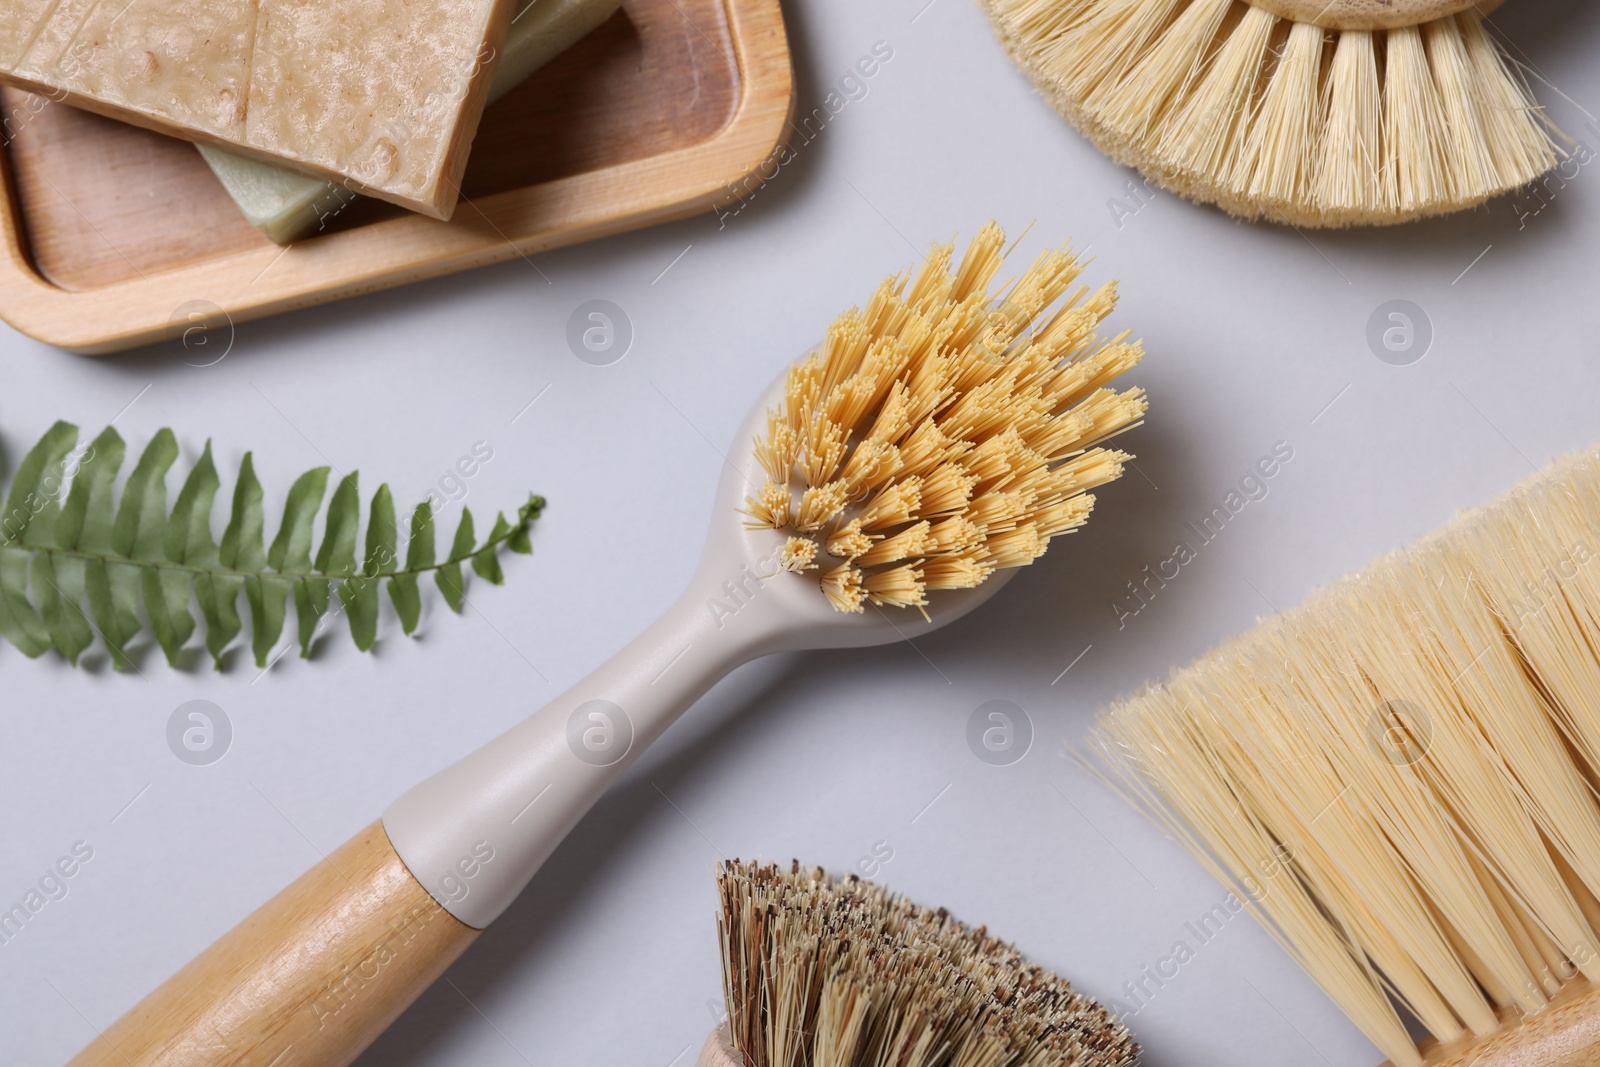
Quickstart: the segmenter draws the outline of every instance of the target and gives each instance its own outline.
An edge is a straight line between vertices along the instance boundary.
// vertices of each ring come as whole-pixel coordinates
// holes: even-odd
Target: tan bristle
[[[919,907],[871,883],[792,863],[788,869],[730,860],[718,872],[718,925],[729,1033],[740,1063],[759,1067],[1133,1067],[1140,1049],[1127,1030],[1096,1002],[1074,991],[1068,981],[1027,961],[1011,946],[940,911]]]
[[[768,411],[767,435],[755,439],[753,445],[755,455],[769,478],[786,478],[798,452],[798,438],[784,421],[782,412]]]
[[[1103,343],[1096,329],[1117,304],[1114,282],[1093,290],[1077,283],[1083,264],[1067,250],[1044,251],[995,297],[1005,236],[992,222],[979,232],[957,264],[951,246],[937,245],[914,274],[892,276],[875,290],[864,309],[848,311],[828,330],[823,347],[789,371],[783,405],[769,413],[767,438],[756,444],[762,466],[787,458],[791,468],[768,472],[772,482],[746,507],[755,522],[798,535],[832,529],[821,541],[822,590],[840,610],[859,611],[867,593],[879,603],[921,607],[924,588],[957,588],[979,583],[995,568],[1025,565],[1043,552],[1051,536],[1082,524],[1093,502],[1082,493],[1117,477],[1129,456],[1092,446],[1139,423],[1148,404],[1139,388],[1117,393],[1108,384],[1139,362],[1143,350],[1124,333]],[[931,585],[914,573],[938,555],[957,557],[941,564]],[[786,522],[769,521],[788,515],[788,484],[797,477],[805,487]]]
[[[780,566],[786,571],[798,573],[807,570],[814,569],[818,548],[817,544],[812,539],[791,536],[786,540],[779,559]]]
[[[1600,557],[1593,538],[1600,525],[1600,450],[1591,450],[1543,471],[1485,509],[1461,517],[1425,541],[1376,562],[1104,713],[1092,739],[1118,784],[1245,900],[1259,919],[1397,1067],[1422,1064],[1395,1001],[1443,1041],[1465,1041],[1449,1064],[1477,1063],[1474,1035],[1504,1042],[1509,1026],[1560,1028],[1563,1013],[1544,1010],[1566,981],[1600,979]],[[1588,1042],[1556,1032],[1551,1048]]]
[[[833,482],[807,489],[802,493],[798,513],[793,521],[796,529],[803,532],[813,532],[837,517],[844,508],[848,500],[848,488],[843,482]]]
[[[917,564],[907,563],[885,570],[880,570],[865,574],[863,581],[863,589],[874,604],[902,607],[921,607],[927,604],[922,569]]]
[[[841,612],[856,613],[864,611],[865,594],[862,587],[863,572],[852,563],[846,562],[825,573],[820,580],[820,588],[833,607]]]
[[[932,543],[931,552],[965,555],[982,547],[986,539],[986,529],[963,516],[955,516],[943,520],[931,526],[929,534]]]
[[[995,569],[992,563],[984,562],[964,555],[951,557],[938,557],[928,560],[923,566],[923,583],[928,590],[942,590],[972,588],[980,584]]]
[[[859,518],[853,520],[841,527],[828,538],[825,546],[827,553],[833,556],[849,560],[854,559],[871,548],[875,537],[863,532]]]
[[[746,525],[755,528],[766,528],[781,529],[791,521],[791,495],[787,486],[768,480],[763,486],[758,497],[746,497],[745,513],[751,517]]]
[[[1023,566],[1044,553],[1047,542],[1033,523],[1025,523],[1011,530],[992,535],[986,545],[990,561],[998,568]]]
[[[875,543],[867,552],[854,559],[855,564],[864,568],[923,556],[937,548],[937,543],[929,534],[930,525],[925,519]]]
[[[1180,195],[1247,217],[1308,227],[1388,224],[1468,208],[1532,182],[1557,163],[1550,132],[1523,79],[1471,10],[1393,29],[1332,29],[1278,18],[1279,1],[1253,5],[1243,0],[983,0],[1001,42],[1054,106],[1109,155]],[[1130,215],[1143,203],[1125,204]]]
[[[858,517],[861,528],[873,530],[895,526],[910,521],[914,515],[919,513],[922,479],[913,476],[904,479],[886,487],[869,502]]]
[[[919,504],[917,510],[920,515],[935,516],[961,512],[967,505],[979,480],[961,463],[944,463],[921,482]]]

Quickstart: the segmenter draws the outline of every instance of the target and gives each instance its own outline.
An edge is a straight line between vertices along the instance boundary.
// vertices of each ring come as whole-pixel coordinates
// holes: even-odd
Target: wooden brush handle
[[[462,953],[480,932],[448,914],[413,878],[391,846],[380,821],[373,823],[232,929],[113,1024],[68,1065],[72,1067],[339,1067],[347,1065]]]
[[[1382,30],[1417,25],[1469,10],[1485,15],[1499,6],[1502,0],[1246,0],[1250,5],[1286,19],[1336,30]]]
[[[1485,1038],[1467,1038],[1441,1045],[1429,1039],[1419,1046],[1426,1067],[1593,1067],[1600,1064],[1600,990],[1580,976],[1568,982],[1543,1011],[1525,1017],[1510,1009],[1501,1012],[1502,1029]]]

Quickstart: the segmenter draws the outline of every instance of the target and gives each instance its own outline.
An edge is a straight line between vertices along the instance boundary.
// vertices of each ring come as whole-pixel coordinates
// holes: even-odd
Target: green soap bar
[[[195,145],[249,222],[274,242],[285,245],[314,232],[358,195],[342,186],[239,155],[211,145]],[[621,0],[530,0],[514,18],[487,93],[491,104],[610,17],[620,5]]]

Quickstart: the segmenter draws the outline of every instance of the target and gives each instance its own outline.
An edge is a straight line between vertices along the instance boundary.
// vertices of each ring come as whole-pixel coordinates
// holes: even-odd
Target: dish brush
[[[1600,524],[1600,451],[1592,450],[1553,465],[1485,509],[1343,580],[1105,713],[1093,738],[1119,783],[1222,880],[1397,1067],[1574,1067],[1600,1062],[1600,804],[1600,562],[1594,539]],[[1418,1046],[1407,1032],[1408,1014],[1433,1035]]]
[[[1000,40],[1046,98],[1104,152],[1190,200],[1213,203],[1234,215],[1309,228],[1388,224],[1470,208],[1532,181],[1556,164],[1556,151],[1523,77],[1484,27],[1494,0],[983,0]]]
[[[1045,252],[999,295],[994,294],[1005,237],[992,223],[977,234],[957,266],[950,246],[937,246],[914,275],[896,275],[831,326],[820,348],[780,377],[752,410],[736,439],[753,443],[726,463],[703,559],[683,596],[662,618],[604,665],[507,733],[401,796],[371,825],[246,919],[102,1034],[73,1065],[192,1067],[287,1062],[307,1067],[347,1064],[512,901],[566,834],[647,745],[727,672],[752,658],[778,651],[880,645],[920,636],[971,611],[1091,513],[1091,490],[1119,476],[1127,456],[1102,443],[1140,421],[1147,405],[1139,388],[1116,392],[1108,384],[1139,361],[1142,348],[1125,333],[1104,341],[1095,332],[1115,303],[1115,285],[1073,287],[1084,266],[1068,250]]]
[[[971,1067],[1025,1064],[1034,1067],[1133,1067],[1140,1051],[1131,1034],[1094,1000],[1074,991],[1066,980],[1025,960],[1012,946],[954,919],[947,911],[922,908],[871,883],[792,863],[788,870],[731,860],[719,870],[719,934],[728,1020],[711,1032],[696,1067]]]

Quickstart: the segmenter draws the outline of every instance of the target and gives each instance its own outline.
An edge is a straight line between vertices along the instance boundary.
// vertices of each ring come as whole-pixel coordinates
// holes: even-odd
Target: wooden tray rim
[[[729,121],[706,141],[650,157],[462,202],[449,224],[411,214],[323,237],[308,245],[270,246],[89,290],[60,289],[37,272],[26,253],[9,158],[0,153],[0,317],[26,336],[71,351],[98,356],[176,337],[186,324],[169,321],[178,305],[199,299],[218,305],[234,323],[499,262],[687,216],[737,199],[736,187],[755,177],[785,139],[794,108],[793,73],[778,0],[724,0],[742,90]],[[518,225],[518,218],[535,209],[547,223],[537,230]]]

